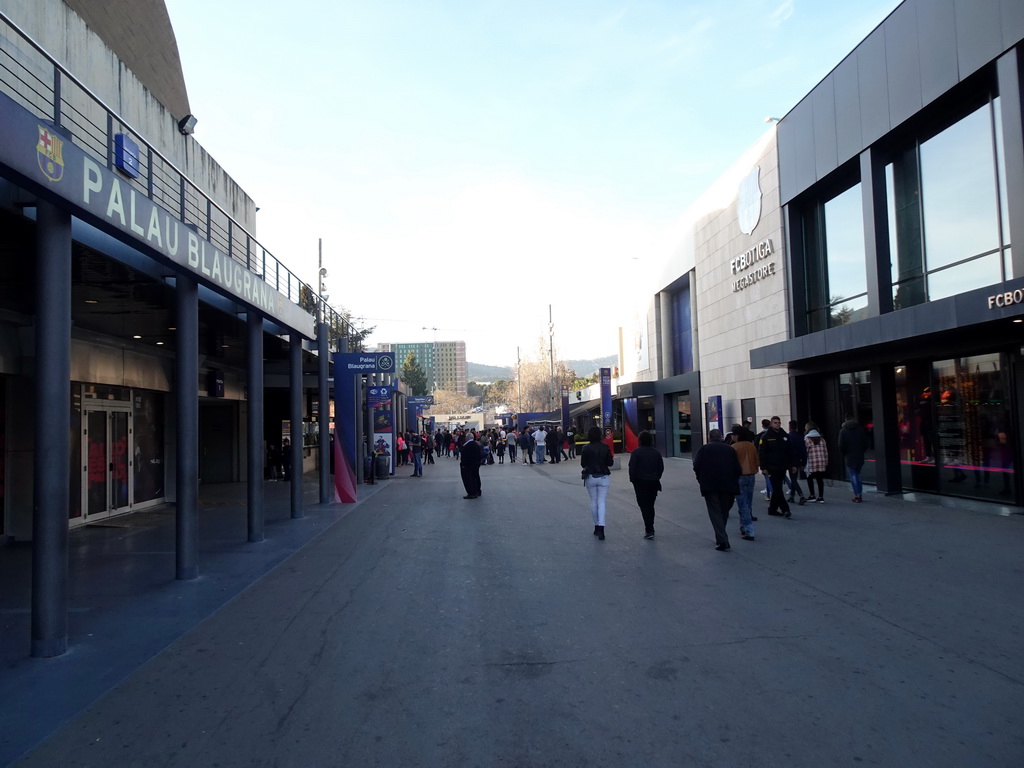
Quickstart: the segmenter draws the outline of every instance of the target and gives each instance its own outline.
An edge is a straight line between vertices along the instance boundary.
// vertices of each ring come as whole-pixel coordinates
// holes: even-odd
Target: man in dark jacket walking
[[[777,416],[771,418],[770,425],[760,437],[758,445],[759,463],[763,474],[768,475],[771,487],[771,495],[769,503],[769,515],[791,517],[791,511],[785,496],[785,482],[788,471],[795,465],[787,434],[781,427],[781,418]]]
[[[519,447],[521,451],[523,459],[522,464],[534,464],[532,438],[529,428],[524,428],[519,437]]]
[[[477,499],[481,494],[480,466],[483,453],[482,449],[473,432],[467,432],[465,440],[460,450],[460,470],[466,493],[464,499]]]
[[[653,437],[650,431],[644,430],[638,434],[639,447],[630,453],[628,468],[630,481],[633,485],[637,502],[642,514],[645,528],[645,539],[653,539],[655,535],[654,524],[656,496],[661,489],[660,479],[664,470],[664,462],[660,453],[653,445]]]
[[[839,451],[844,458],[850,478],[853,494],[852,501],[858,503],[862,502],[862,488],[861,471],[865,462],[865,454],[868,447],[868,437],[866,431],[855,418],[849,416],[843,425],[839,434]]]
[[[726,528],[729,512],[736,496],[739,492],[739,479],[741,475],[741,466],[736,453],[732,447],[723,442],[721,430],[714,429],[709,432],[709,442],[699,449],[693,458],[693,468],[707,507],[709,518],[715,531],[716,549],[724,552],[730,549]]]

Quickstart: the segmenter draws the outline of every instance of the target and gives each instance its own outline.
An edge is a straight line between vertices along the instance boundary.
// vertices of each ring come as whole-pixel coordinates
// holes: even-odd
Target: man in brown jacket
[[[740,518],[741,537],[745,540],[755,540],[753,521],[757,519],[752,514],[752,502],[759,466],[758,452],[752,441],[752,436],[749,430],[740,425],[734,425],[731,431],[735,440],[731,447],[736,451],[741,467],[741,476],[739,480],[739,493],[736,499]]]

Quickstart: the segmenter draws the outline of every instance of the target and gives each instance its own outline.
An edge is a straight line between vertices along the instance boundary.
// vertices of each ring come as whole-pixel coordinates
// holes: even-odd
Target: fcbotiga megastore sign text
[[[771,239],[767,238],[730,261],[731,273],[735,275],[752,267],[756,267],[732,282],[733,292],[740,291],[767,277],[776,274],[776,265],[775,261],[764,262],[772,256],[775,252]]]

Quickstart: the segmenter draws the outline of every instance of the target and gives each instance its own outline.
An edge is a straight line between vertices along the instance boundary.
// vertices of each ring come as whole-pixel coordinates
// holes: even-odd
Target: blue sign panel
[[[334,355],[336,377],[343,372],[358,373],[390,372],[394,370],[395,360],[393,353],[357,352],[359,353],[338,353]]]
[[[391,404],[392,394],[392,388],[385,386],[375,386],[369,388],[367,397],[368,403],[371,408]]]
[[[601,403],[601,409],[602,427],[606,428],[612,428],[613,424],[611,382],[611,368],[600,368],[599,372]]]

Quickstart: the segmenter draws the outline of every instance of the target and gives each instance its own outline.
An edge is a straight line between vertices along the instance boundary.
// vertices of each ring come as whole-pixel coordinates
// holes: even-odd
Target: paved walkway
[[[196,582],[173,582],[173,568],[150,566],[168,556],[167,525],[76,532],[76,552],[97,565],[72,596],[72,651],[57,660],[30,660],[7,652],[0,682],[2,763],[31,750],[18,766],[826,766],[840,765],[1017,766],[1024,764],[1024,603],[1019,597],[1024,565],[1024,517],[868,495],[863,505],[851,504],[846,484],[836,483],[827,504],[796,508],[790,521],[760,514],[756,542],[740,541],[735,514],[730,521],[733,551],[719,554],[687,460],[669,460],[653,541],[642,540],[643,526],[623,470],[613,474],[606,542],[596,541],[576,463],[540,467],[496,465],[483,469],[483,498],[465,502],[455,461],[441,459],[418,480],[402,470],[354,506],[311,506],[301,522],[281,518],[268,525],[268,543],[245,545],[245,515],[229,491],[220,509],[226,522],[204,539],[204,576]],[[124,542],[135,536],[150,543],[126,555]],[[287,490],[272,504],[287,514]]]

